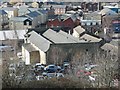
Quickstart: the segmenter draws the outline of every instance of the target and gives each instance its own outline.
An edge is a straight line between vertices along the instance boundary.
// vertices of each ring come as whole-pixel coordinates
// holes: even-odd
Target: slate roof
[[[69,34],[61,30],[58,32],[58,33],[62,35],[67,37],[76,42],[80,42],[78,38],[76,38]]]
[[[43,33],[43,36],[46,37],[49,40],[55,43],[55,44],[63,44],[64,43],[64,44],[67,44],[67,43],[80,43],[81,41],[78,40],[79,40],[72,36],[72,35],[67,34],[67,33],[63,32],[63,31],[55,32],[55,31],[53,31],[52,29],[48,29],[45,33]],[[83,41],[82,42],[83,42]],[[85,42],[85,41],[84,42]]]
[[[48,18],[48,20],[51,19],[53,20],[57,18],[59,16],[57,15],[49,15]]]
[[[45,52],[49,49],[50,45],[51,43],[52,45],[52,43],[44,38],[39,34],[38,34],[34,31],[31,32],[27,34],[31,34],[30,35],[28,39],[30,42],[31,43],[33,44],[37,47],[44,52]]]
[[[46,10],[37,10],[43,14],[47,14],[49,12]]]
[[[30,18],[26,17],[13,17],[9,19],[11,20],[9,21],[15,21],[22,22],[28,19],[31,20]]]
[[[29,16],[33,18],[39,16],[40,14],[38,12],[34,11],[33,12],[26,14]]]
[[[30,43],[26,43],[22,45],[28,52],[37,51],[33,46],[33,45],[30,44]]]
[[[114,11],[108,8],[104,8],[106,9],[102,9],[99,13],[99,14],[104,15],[114,15],[118,14]]]
[[[13,11],[17,9],[18,8],[8,7],[3,7],[5,8],[1,8],[2,10]]]
[[[0,14],[2,15],[7,14],[4,10],[0,10]]]
[[[35,11],[40,10],[37,8],[28,8],[28,10],[32,12]]]

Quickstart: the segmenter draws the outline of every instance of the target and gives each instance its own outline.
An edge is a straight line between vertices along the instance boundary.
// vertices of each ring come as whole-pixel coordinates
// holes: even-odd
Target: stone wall
[[[93,43],[95,44],[91,43],[92,44],[85,43],[87,44],[82,43],[80,44],[63,44],[51,45],[51,46],[48,52],[47,53],[47,64],[61,64],[65,61],[68,61],[74,63],[74,61],[77,62],[82,62],[84,60],[88,62],[90,61],[94,61],[94,56],[98,49],[99,45],[98,43]]]

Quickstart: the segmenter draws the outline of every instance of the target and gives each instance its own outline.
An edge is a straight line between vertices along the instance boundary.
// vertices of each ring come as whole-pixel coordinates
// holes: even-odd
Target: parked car
[[[69,62],[65,61],[63,64],[64,67],[68,67],[70,65]]]
[[[22,52],[18,52],[17,55],[19,59],[22,59]]]
[[[52,64],[47,66],[43,69],[46,71],[52,73],[56,72],[58,68],[56,65]]]
[[[16,64],[10,64],[9,66],[9,70],[12,70],[16,68]]]
[[[56,72],[58,73],[54,72],[56,73],[43,72],[42,74],[44,77],[51,78],[58,77],[56,78],[63,77],[64,77],[63,73],[61,72]]]
[[[41,74],[45,77],[50,78],[56,77],[56,73],[54,72],[55,73],[44,72]]]
[[[10,50],[13,51],[14,51],[14,49],[11,45]]]
[[[89,71],[90,70],[98,66],[99,65],[89,65],[84,68]]]
[[[25,62],[21,61],[17,63],[17,67],[24,67],[25,66]]]
[[[61,69],[60,71],[56,73],[56,77],[59,78],[60,77],[64,77],[63,72],[65,72]]]
[[[16,64],[10,64],[9,67],[9,73],[15,73],[16,71]]]
[[[36,63],[34,67],[37,71],[42,70],[44,70],[45,66],[44,65],[40,63]]]
[[[57,70],[60,71],[62,68],[59,66],[57,66]]]

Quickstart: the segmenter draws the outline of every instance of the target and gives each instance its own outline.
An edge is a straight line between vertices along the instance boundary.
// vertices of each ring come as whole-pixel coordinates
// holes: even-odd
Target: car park
[[[12,64],[14,63],[10,64],[8,70],[9,68],[9,72],[10,76],[14,74],[16,71],[16,64]]]
[[[17,55],[18,58],[21,59],[22,59],[22,52],[18,52]]]
[[[89,71],[90,70],[98,66],[99,65],[89,65],[84,68]]]
[[[63,67],[67,67],[70,66],[69,62],[66,61],[63,63]]]
[[[1,52],[10,51],[14,51],[14,48],[11,46],[6,45],[2,45],[2,47],[0,44],[0,50]]]
[[[16,68],[16,64],[10,64],[9,66],[9,70],[15,70]]]
[[[56,65],[52,64],[47,66],[44,68],[45,71],[53,73],[57,71],[57,69],[58,69]]]
[[[56,73],[43,72],[43,74],[41,74],[45,77],[50,78],[56,77]]]
[[[61,77],[65,77],[64,76],[62,72],[53,72],[55,73],[48,72],[44,72],[42,73],[43,77],[52,78],[57,77],[57,78]]]
[[[43,70],[44,70],[45,66],[44,65],[40,63],[36,63],[33,67],[34,69],[38,71]]]

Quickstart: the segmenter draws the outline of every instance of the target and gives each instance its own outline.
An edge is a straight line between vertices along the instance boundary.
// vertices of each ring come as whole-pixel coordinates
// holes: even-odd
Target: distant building
[[[68,28],[68,29],[64,31],[68,32],[71,31],[75,26],[79,25],[80,20],[76,18],[76,16],[69,14],[71,15],[66,14],[68,15],[65,14],[63,15],[58,15],[57,17],[53,19],[49,19],[48,23],[47,21],[47,26],[50,28],[54,28],[58,27],[63,28]]]
[[[32,28],[38,27],[41,23],[45,23],[47,19],[47,14],[45,12],[44,14],[40,11],[34,11],[32,12],[31,12],[25,15],[27,17],[31,19],[32,19]]]
[[[103,16],[102,19],[102,28],[104,29],[106,26],[108,28],[107,32],[112,34],[113,33],[120,33],[120,22],[119,17],[120,19],[119,15],[105,15],[107,16]]]
[[[4,10],[0,10],[0,30],[5,29],[3,28],[8,28],[8,15]]]
[[[28,7],[30,7],[26,5],[22,5],[21,7],[20,5],[18,12],[18,16],[20,16],[24,15],[28,13],[30,13],[30,11]]]
[[[73,34],[72,35],[80,40],[83,40],[87,42],[96,42],[100,43],[102,40],[102,38],[99,38],[89,34],[90,33],[87,33],[85,29],[84,29],[80,26],[78,26],[73,29]]]
[[[24,36],[28,30],[27,29],[25,30],[8,30],[0,31],[0,41],[14,40],[18,40],[16,39],[20,40],[24,40],[26,38]]]
[[[3,10],[8,14],[8,18],[14,17],[18,16],[18,9],[17,8],[9,7],[5,7],[1,9]]]
[[[9,23],[9,29],[14,30],[19,30],[23,29],[24,30],[25,29],[32,28],[32,19],[31,19],[27,17],[12,17],[14,18],[10,18]]]
[[[32,5],[32,7],[36,8],[40,8],[41,6],[40,2],[33,2]]]
[[[106,8],[102,9],[99,13],[100,14],[103,16],[104,15],[108,15],[106,16],[111,15],[116,15],[118,14],[114,11],[108,8]]]
[[[49,10],[54,11],[54,14],[61,15],[61,14],[65,14],[65,10],[66,6],[64,5],[47,5],[45,6],[44,4],[44,8],[51,9]]]
[[[48,14],[46,13],[49,13],[45,10],[37,10],[33,11],[29,11],[31,12],[24,15],[16,17],[10,18],[9,23],[10,21],[9,25],[10,29],[17,29],[15,30],[19,29],[23,29],[34,28],[38,27],[42,24],[46,23],[48,18]]]
[[[112,55],[118,55],[118,47],[109,43],[104,44],[101,48],[102,49],[107,52],[108,52]]]
[[[77,38],[79,38],[82,34],[86,32],[86,30],[80,26],[76,26],[78,27],[73,28],[73,34],[72,35]]]
[[[85,1],[81,3],[81,7],[83,11],[97,11],[98,9],[98,3],[96,2],[97,3],[93,2],[89,2],[91,1],[85,2]]]

